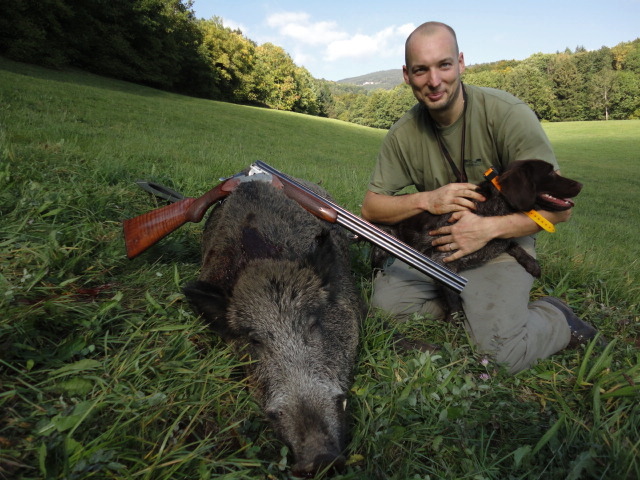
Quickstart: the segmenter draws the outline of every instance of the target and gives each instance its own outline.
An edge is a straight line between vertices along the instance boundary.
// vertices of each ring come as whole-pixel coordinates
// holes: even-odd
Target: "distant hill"
[[[368,90],[382,89],[389,90],[404,82],[403,78],[402,69],[392,69],[390,70],[379,71],[355,77],[338,80],[337,83],[355,85],[360,86]]]

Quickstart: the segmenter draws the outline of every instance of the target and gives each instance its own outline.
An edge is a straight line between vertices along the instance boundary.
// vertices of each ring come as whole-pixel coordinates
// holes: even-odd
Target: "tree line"
[[[224,26],[219,18],[196,19],[191,0],[0,0],[0,54],[8,58],[53,68],[77,67],[94,73],[189,95],[231,102],[252,104],[316,115],[326,115],[323,105],[324,97],[329,93],[322,81],[315,80],[305,68],[296,66],[290,56],[280,47],[269,43],[258,45],[238,31]]]
[[[463,82],[475,85],[506,90],[526,102],[542,121],[574,121],[640,118],[640,38],[630,42],[623,42],[611,48],[605,46],[595,51],[587,51],[582,47],[553,54],[537,53],[521,61],[512,60],[469,66],[463,74]],[[334,91],[332,112],[336,118],[373,127],[389,128],[415,101],[410,88],[405,85],[400,85],[390,91],[376,90],[372,92]]]
[[[243,35],[242,31],[224,26],[221,18],[197,19],[190,0],[0,0],[0,54],[9,58],[54,68],[76,67],[95,73],[194,96],[328,117],[378,128],[389,128],[415,101],[409,87],[401,84],[391,90],[368,90],[315,78],[303,67],[299,67],[281,47],[268,43],[260,45]],[[504,61],[468,67],[463,77],[467,83],[507,90],[527,102],[542,120],[554,121],[640,118],[640,39],[588,52],[582,47],[553,54],[535,54],[523,61]]]

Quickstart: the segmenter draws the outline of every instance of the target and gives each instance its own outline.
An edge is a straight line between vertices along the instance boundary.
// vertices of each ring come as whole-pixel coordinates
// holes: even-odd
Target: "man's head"
[[[455,31],[447,25],[439,22],[428,22],[421,25],[413,31],[407,39],[405,46],[405,64],[403,71],[405,82],[411,86],[416,99],[427,107],[435,120],[444,125],[448,125],[454,122],[462,113],[464,104],[461,92],[461,76],[465,67],[463,54],[459,52]]]

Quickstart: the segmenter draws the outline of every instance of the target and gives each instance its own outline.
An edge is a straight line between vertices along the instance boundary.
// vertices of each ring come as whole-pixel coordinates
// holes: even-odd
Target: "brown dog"
[[[488,179],[478,184],[477,191],[487,199],[483,202],[475,202],[476,208],[473,212],[480,216],[498,216],[536,209],[551,211],[564,211],[574,206],[572,198],[578,195],[582,187],[581,183],[557,174],[550,163],[542,160],[523,160],[511,163],[499,177],[500,192]],[[430,236],[428,232],[449,224],[451,214],[435,215],[425,211],[396,224],[380,226],[386,231],[440,263],[449,252],[439,252],[431,243],[436,237]],[[539,277],[541,272],[538,262],[513,240],[495,238],[479,250],[446,265],[456,272],[479,266],[505,252],[511,254],[533,277]],[[377,269],[382,265],[388,254],[377,248],[372,252],[372,266]]]

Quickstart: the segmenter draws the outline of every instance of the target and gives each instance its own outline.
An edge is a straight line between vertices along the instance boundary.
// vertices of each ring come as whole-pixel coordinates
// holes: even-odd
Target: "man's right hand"
[[[485,197],[476,191],[477,186],[470,183],[451,183],[432,191],[422,193],[426,198],[426,204],[424,209],[433,214],[439,215],[458,211],[469,210],[475,210],[475,205],[473,200],[480,201],[486,201]]]
[[[361,213],[364,219],[377,223],[393,224],[417,214],[423,211],[427,211],[433,214],[442,214],[459,211],[472,211],[475,207],[473,200],[484,201],[485,197],[476,192],[476,185],[469,183],[452,183],[432,191],[414,193],[405,195],[393,196],[379,194],[368,191],[365,196],[362,207]]]

